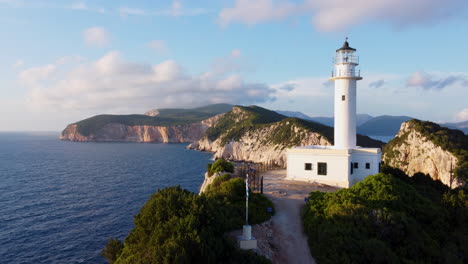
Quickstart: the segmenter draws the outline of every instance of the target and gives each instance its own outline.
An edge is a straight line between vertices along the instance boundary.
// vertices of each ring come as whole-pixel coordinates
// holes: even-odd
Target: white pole
[[[248,208],[249,192],[248,181],[248,177],[249,177],[247,173],[246,175],[246,181],[245,179],[246,187],[246,225],[248,225]]]

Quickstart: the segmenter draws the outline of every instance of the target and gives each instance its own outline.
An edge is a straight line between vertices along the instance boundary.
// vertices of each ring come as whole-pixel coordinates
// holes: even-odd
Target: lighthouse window
[[[345,101],[345,95],[342,95],[342,101]]]
[[[310,170],[308,171],[312,170],[312,163],[305,163],[305,170]]]
[[[366,169],[370,169],[370,163],[366,163]]]
[[[318,167],[317,165],[318,169],[317,169],[318,171],[318,175],[327,175],[327,163],[318,162]]]

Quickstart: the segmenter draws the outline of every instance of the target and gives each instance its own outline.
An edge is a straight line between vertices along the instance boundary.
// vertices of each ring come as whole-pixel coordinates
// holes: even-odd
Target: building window
[[[327,163],[318,162],[318,175],[327,175]]]
[[[342,101],[345,101],[345,95],[342,95]]]
[[[370,163],[366,163],[366,169],[370,169]]]
[[[353,172],[353,163],[351,163],[350,166],[350,173],[352,176]]]
[[[358,167],[359,167],[357,162],[356,162],[352,165],[354,165],[354,169],[358,169]]]
[[[312,170],[312,163],[305,163],[305,170],[310,170],[308,171]]]

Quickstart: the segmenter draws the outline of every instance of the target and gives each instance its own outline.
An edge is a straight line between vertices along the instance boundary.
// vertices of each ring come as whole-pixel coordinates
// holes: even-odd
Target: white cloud
[[[235,50],[232,50],[230,54],[232,56],[230,57],[237,58],[238,58],[242,56],[242,54],[241,50],[237,49],[233,49]]]
[[[28,77],[36,82],[29,82],[29,100],[31,105],[40,108],[62,110],[73,112],[80,111],[107,112],[116,113],[143,112],[154,107],[186,107],[225,102],[236,104],[250,104],[274,100],[275,90],[265,84],[246,82],[241,75],[230,72],[225,72],[221,74],[213,74],[215,68],[199,75],[192,75],[188,73],[177,62],[170,60],[154,65],[139,63],[128,62],[117,52],[110,52],[96,61],[76,64],[73,68],[65,70],[61,69],[59,74],[55,74],[53,79],[48,79],[48,74],[38,74],[39,70],[30,70],[36,78]],[[27,79],[28,75],[19,77]],[[54,65],[46,66],[55,69]]]
[[[468,85],[468,78],[466,75],[456,74],[432,74],[421,71],[413,73],[407,80],[407,87],[421,87],[426,90],[441,90],[449,86],[454,85],[458,83],[462,83],[464,85]]]
[[[226,8],[221,11],[219,15],[219,21],[223,26],[236,22],[244,23],[250,25],[275,20],[283,19],[293,14],[296,10],[296,5],[292,3],[284,1],[278,3],[272,0],[236,0],[234,7]]]
[[[363,23],[370,22],[379,22],[388,23],[398,27],[410,25],[430,23],[445,19],[449,17],[462,14],[463,7],[467,6],[468,2],[461,0],[453,0],[449,1],[443,0],[375,0],[371,1],[367,0],[305,0],[297,4],[292,1],[284,0],[236,0],[234,7],[224,8],[219,14],[219,20],[222,25],[227,25],[233,23],[242,23],[250,25],[304,15],[310,17],[312,22],[317,29],[323,31],[339,31],[348,29],[353,26]]]
[[[468,108],[466,108],[462,110],[455,115],[455,120],[456,122],[460,122],[467,121],[468,119]]]
[[[192,8],[184,6],[180,0],[174,0],[167,8],[154,10],[148,9],[129,7],[122,7],[118,9],[120,16],[124,18],[130,16],[172,16],[176,17],[189,16],[197,16],[209,13],[209,10],[202,8]]]
[[[119,13],[121,17],[126,17],[130,15],[137,16],[146,15],[148,14],[146,10],[138,8],[121,7],[120,9],[119,7]]]
[[[76,2],[68,6],[63,7],[65,9],[69,9],[79,11],[85,11],[92,12],[101,13],[101,14],[106,12],[104,8],[95,7],[91,7],[86,4],[86,2],[82,1],[78,2]],[[58,6],[56,7],[59,8],[63,8],[59,6]]]
[[[24,65],[24,61],[21,59],[17,60],[13,65],[13,68],[18,69],[18,68],[22,68]]]
[[[87,29],[83,32],[83,36],[86,44],[90,46],[100,47],[104,47],[110,43],[110,39],[109,35],[105,29],[101,27],[92,27]]]
[[[40,81],[48,79],[56,70],[56,66],[52,64],[50,64],[40,67],[36,67],[24,70],[25,71],[20,72],[19,77],[20,81],[26,84],[32,85],[36,85],[38,81]]]
[[[165,41],[161,40],[154,40],[149,43],[149,47],[155,51],[160,54],[166,54],[170,51],[169,50]]]
[[[179,16],[181,15],[183,10],[183,6],[181,2],[177,0],[174,0],[171,7],[172,11],[172,15],[175,16]]]

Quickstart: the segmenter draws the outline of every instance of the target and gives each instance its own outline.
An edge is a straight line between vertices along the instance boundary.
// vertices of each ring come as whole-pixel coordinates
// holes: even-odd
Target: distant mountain
[[[466,134],[468,134],[468,120],[466,121],[465,121],[457,123],[442,123],[439,125],[444,126],[453,129],[457,129],[462,131]]]
[[[334,127],[334,118],[332,117],[311,117],[302,113],[303,112],[293,111],[286,111],[276,110],[276,112],[289,117],[294,117],[317,122],[328,126]],[[371,115],[365,114],[357,114],[357,126],[359,126],[363,124],[373,118]]]
[[[289,117],[293,117],[300,118],[306,120],[312,120],[312,117],[309,116],[301,112],[297,111],[288,111],[276,110],[274,111],[282,115]]]
[[[357,127],[357,132],[364,135],[383,136],[392,136],[396,135],[400,128],[402,123],[414,118],[407,116],[392,116],[384,115],[382,116],[378,116],[371,119],[361,125]]]

